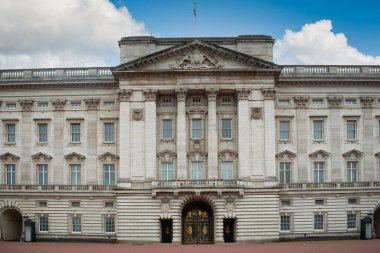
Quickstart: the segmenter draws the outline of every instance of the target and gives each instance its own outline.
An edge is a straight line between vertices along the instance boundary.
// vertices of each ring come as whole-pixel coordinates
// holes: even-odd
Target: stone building
[[[380,236],[380,66],[280,66],[272,62],[273,39],[269,36],[248,35],[235,37],[185,38],[126,37],[119,40],[121,65],[111,68],[93,68],[0,70],[0,220],[1,240],[19,240],[23,229],[22,220],[28,217],[35,221],[38,240],[74,239],[89,240],[113,240],[128,242],[216,243],[227,242],[274,241],[298,238],[333,237],[359,237],[360,219],[371,215],[373,219],[373,236]]]

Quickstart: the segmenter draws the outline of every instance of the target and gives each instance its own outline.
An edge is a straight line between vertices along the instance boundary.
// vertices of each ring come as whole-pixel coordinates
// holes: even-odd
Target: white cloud
[[[53,67],[107,66],[118,64],[119,50],[117,42],[124,36],[148,35],[143,23],[135,21],[125,7],[117,9],[109,0],[0,0],[0,68],[28,68]]]
[[[336,34],[332,32],[332,22],[329,20],[321,20],[311,24],[305,24],[300,31],[294,32],[290,30],[286,30],[284,37],[276,42],[274,48],[274,61],[279,64],[360,64],[380,64],[380,56],[365,55],[352,46],[348,45],[346,36],[342,33]]]

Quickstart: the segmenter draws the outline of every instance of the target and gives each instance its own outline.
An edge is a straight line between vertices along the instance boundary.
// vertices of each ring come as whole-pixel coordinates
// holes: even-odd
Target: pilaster
[[[308,154],[308,141],[309,131],[307,127],[307,121],[308,121],[306,113],[307,103],[310,97],[294,97],[296,108],[296,115],[297,133],[295,133],[297,136],[297,156],[298,178],[298,182],[308,182],[308,167],[309,169],[308,162],[309,161]]]
[[[265,172],[266,180],[273,181],[277,179],[276,172],[275,153],[276,142],[275,135],[276,131],[275,124],[275,119],[274,114],[275,116],[274,108],[275,90],[271,88],[265,88],[267,89],[262,89],[262,93],[264,98],[264,122],[265,150]]]
[[[54,133],[53,148],[52,152],[55,159],[52,159],[51,164],[52,162],[53,179],[53,183],[58,185],[67,183],[65,181],[64,170],[62,169],[62,165],[64,160],[63,156],[64,156],[63,150],[65,138],[64,140],[64,128],[65,124],[64,119],[64,108],[67,100],[56,99],[52,101],[54,109],[54,117],[52,126],[54,129]]]
[[[374,142],[377,142],[377,138],[373,138],[373,123],[372,110],[373,103],[375,99],[374,97],[361,97],[360,99],[361,101],[363,117],[363,141],[364,163],[364,178],[359,178],[359,181],[373,181],[375,178],[375,170],[377,169],[375,163],[375,158],[373,154],[374,148]]]
[[[330,109],[331,144],[331,150],[335,152],[331,152],[331,181],[338,182],[342,181],[341,172],[341,167],[342,169],[341,162],[342,159],[341,154],[342,153],[341,146],[341,135],[345,135],[344,131],[340,127],[340,123],[341,115],[340,110],[342,101],[342,97],[328,97],[328,101]]]
[[[218,179],[218,148],[217,125],[216,106],[216,102],[218,90],[214,89],[207,90],[208,104],[208,144],[207,142],[208,148],[208,179]]]
[[[87,112],[86,120],[87,128],[87,140],[86,144],[88,148],[87,147],[86,168],[85,173],[86,173],[85,177],[86,181],[85,183],[90,184],[97,184],[102,182],[97,182],[97,149],[98,145],[97,138],[98,132],[97,134],[98,111],[98,107],[101,99],[88,99],[84,101],[86,106]]]
[[[33,107],[34,102],[31,100],[20,100],[19,103],[22,111],[21,116],[21,126],[20,133],[27,133],[22,135],[22,139],[18,139],[22,142],[21,147],[21,159],[20,164],[22,169],[21,172],[21,184],[31,184],[32,174],[31,176],[32,166],[29,159],[31,154],[32,140],[30,133],[32,129],[32,124],[31,111]]]
[[[176,131],[177,131],[176,135],[177,139],[176,138],[177,156],[177,179],[184,180],[188,178],[187,167],[187,140],[186,117],[186,105],[187,89],[176,89],[177,101],[177,124]]]

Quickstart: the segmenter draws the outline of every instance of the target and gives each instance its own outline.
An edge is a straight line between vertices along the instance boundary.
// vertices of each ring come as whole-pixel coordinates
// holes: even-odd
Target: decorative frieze
[[[171,68],[174,69],[190,70],[194,69],[198,70],[207,69],[219,69],[223,67],[224,66],[220,64],[218,60],[213,54],[208,52],[209,53],[202,52],[197,49],[193,50],[194,51],[184,53],[178,58],[174,64],[170,65]]]
[[[65,106],[66,102],[66,100],[58,99],[54,99],[56,100],[52,100],[52,104],[53,104],[55,110],[63,110]]]
[[[20,100],[19,103],[22,110],[23,111],[31,111],[31,110],[33,107],[34,101],[32,100]]]
[[[294,100],[297,108],[306,108],[308,103],[309,97],[294,97]]]
[[[142,121],[144,117],[144,109],[133,109],[132,112],[132,119],[135,121]]]
[[[130,98],[132,94],[132,90],[128,90],[122,89],[124,90],[119,90],[118,94],[119,96],[119,101],[122,102],[126,102],[130,101]]]
[[[374,97],[360,97],[362,107],[365,108],[371,108],[373,105],[373,103],[375,99]]]
[[[177,98],[177,102],[183,101],[185,102],[187,97],[188,91],[187,89],[181,89],[183,88],[179,89],[175,90],[175,91]]]
[[[330,97],[326,98],[328,99],[329,106],[332,108],[337,108],[341,107],[342,99],[343,99],[342,97],[338,97],[334,96],[335,97]]]
[[[84,100],[85,102],[86,108],[87,106],[87,110],[97,110],[98,108],[99,102],[100,104],[100,99],[88,99]]]
[[[265,88],[267,89],[262,89],[262,93],[264,97],[264,99],[268,100],[269,99],[274,99],[275,97],[275,90],[270,88]]]
[[[237,89],[236,91],[236,95],[239,101],[240,100],[246,100],[248,99],[251,92],[251,90],[247,88],[240,88],[242,89]]]
[[[144,89],[143,94],[145,98],[145,101],[156,101],[157,97],[157,91],[155,90],[145,90]]]
[[[251,108],[251,119],[256,119],[254,120],[262,119],[262,108]]]

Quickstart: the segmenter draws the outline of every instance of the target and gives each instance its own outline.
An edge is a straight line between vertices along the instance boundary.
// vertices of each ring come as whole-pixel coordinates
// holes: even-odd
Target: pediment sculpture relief
[[[182,69],[186,70],[193,69],[219,69],[223,67],[223,65],[219,63],[218,59],[217,59],[212,55],[208,53],[203,53],[196,49],[197,50],[190,51],[192,52],[185,53],[180,57],[179,57],[175,63],[175,64],[170,65],[171,68],[176,69]]]

